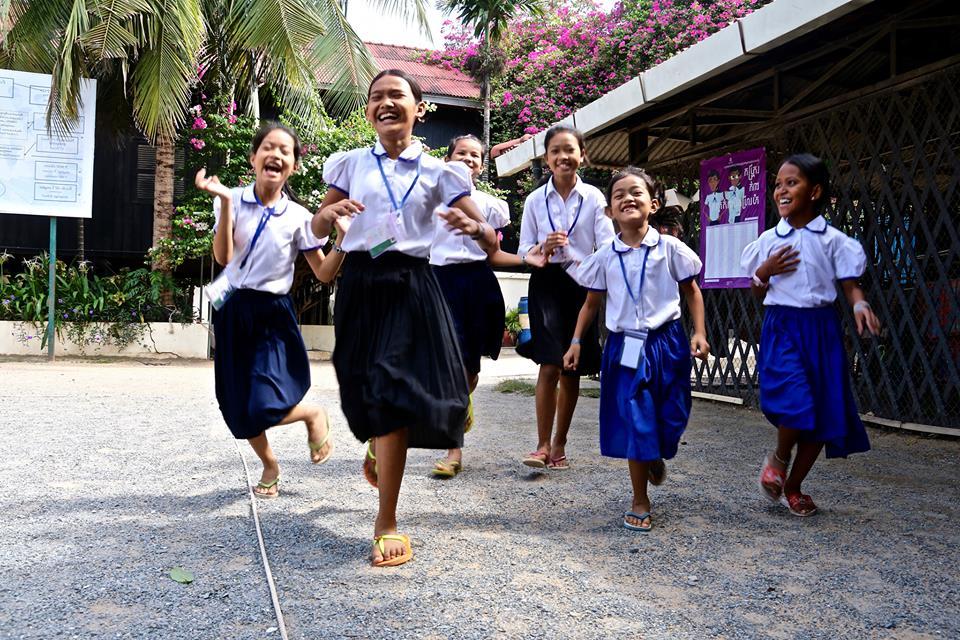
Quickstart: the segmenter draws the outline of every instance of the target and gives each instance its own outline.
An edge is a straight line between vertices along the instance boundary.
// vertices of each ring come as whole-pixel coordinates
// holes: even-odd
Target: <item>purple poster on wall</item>
[[[703,288],[741,288],[750,286],[750,277],[741,271],[740,256],[745,246],[757,238],[764,231],[766,187],[765,148],[758,148],[728,154],[702,161],[700,167],[700,214],[701,218],[700,255],[704,265],[700,283]]]

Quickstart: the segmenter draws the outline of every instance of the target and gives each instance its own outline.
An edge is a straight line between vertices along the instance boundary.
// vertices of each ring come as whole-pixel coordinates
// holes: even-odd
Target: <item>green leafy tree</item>
[[[79,110],[79,93],[81,78],[97,78],[102,102],[109,103],[115,120],[129,120],[156,149],[153,245],[170,238],[173,212],[174,158],[179,134],[188,123],[188,109],[194,92],[222,93],[257,117],[260,88],[267,88],[286,111],[308,122],[316,120],[319,90],[323,87],[334,110],[348,110],[364,100],[366,86],[376,69],[367,49],[348,23],[336,0],[0,0],[0,67],[52,74],[47,126],[56,128],[75,118]],[[414,12],[420,25],[426,25],[424,0],[375,0],[386,12],[407,18]],[[154,267],[167,272],[170,266],[159,260]]]

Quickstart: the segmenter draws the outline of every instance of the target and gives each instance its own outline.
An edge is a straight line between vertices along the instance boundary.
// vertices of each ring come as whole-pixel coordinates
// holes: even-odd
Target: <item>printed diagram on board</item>
[[[92,199],[93,125],[92,115],[95,99],[95,85],[88,81],[82,91],[85,111],[77,120],[68,124],[66,130],[47,130],[46,115],[51,80],[47,75],[0,70],[0,212],[79,217],[90,217]]]

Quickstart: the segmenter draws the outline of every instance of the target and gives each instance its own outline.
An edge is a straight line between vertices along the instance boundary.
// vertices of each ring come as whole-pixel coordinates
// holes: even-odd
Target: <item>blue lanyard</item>
[[[549,223],[552,231],[556,231],[556,227],[553,221],[548,198],[548,185],[544,185],[544,197],[546,210]],[[569,237],[576,225],[579,219],[584,200],[583,195],[578,192],[579,198],[579,202],[573,223],[567,231],[567,236]]]
[[[399,214],[405,205],[412,191],[418,182],[421,175],[421,165],[420,156],[417,157],[416,173],[415,177],[401,200],[398,204],[395,196],[391,188],[383,167],[381,156],[374,152],[377,161],[382,180],[394,209]]]
[[[635,297],[630,285],[624,261],[623,254],[617,251],[614,243],[613,248],[618,257],[624,280],[625,287],[629,296],[633,302],[635,306],[637,324],[636,328],[639,330],[640,326],[642,299],[642,291],[645,278],[645,271],[649,254],[651,249],[650,245],[646,245],[642,265],[639,286]]]
[[[257,204],[263,208],[263,212],[250,245],[243,259],[240,264],[240,269],[243,269],[252,253],[255,246],[270,217],[274,215],[275,207],[264,207],[254,187],[253,192]]]

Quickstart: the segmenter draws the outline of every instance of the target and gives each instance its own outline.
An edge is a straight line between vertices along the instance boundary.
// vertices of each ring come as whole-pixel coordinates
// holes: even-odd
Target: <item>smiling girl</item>
[[[499,248],[495,233],[471,198],[470,170],[461,162],[445,163],[424,153],[421,143],[412,139],[413,126],[427,112],[418,83],[404,72],[390,69],[377,74],[369,88],[366,115],[377,131],[378,139],[374,146],[331,155],[324,167],[324,178],[330,187],[313,222],[314,233],[324,236],[337,219],[348,216],[354,219],[342,246],[348,254],[335,306],[335,350],[332,358],[339,382],[342,407],[352,432],[362,442],[370,441],[364,469],[369,481],[379,489],[379,508],[374,527],[373,566],[392,566],[408,562],[413,556],[409,538],[398,533],[396,510],[408,447],[446,449],[462,447],[469,391],[453,322],[428,261],[437,221],[435,208],[456,206],[461,212],[441,214],[490,253]]]
[[[623,514],[623,527],[644,533],[652,528],[651,507],[647,491],[648,480],[659,486],[667,476],[664,460],[674,458],[691,409],[691,354],[706,360],[710,348],[706,340],[703,297],[695,280],[703,264],[691,249],[673,236],[662,235],[648,223],[651,215],[661,204],[660,187],[645,171],[630,166],[613,176],[608,186],[609,214],[619,224],[620,234],[583,263],[577,278],[590,290],[579,316],[573,342],[564,357],[564,367],[571,371],[578,366],[582,347],[577,339],[583,336],[599,310],[603,291],[607,296],[605,320],[609,333],[603,352],[600,410],[600,445],[602,455],[627,460],[633,488],[632,507]],[[688,343],[681,323],[680,292],[685,296],[695,332]]]
[[[216,396],[224,419],[236,439],[247,439],[263,464],[263,475],[254,490],[261,497],[270,498],[279,495],[280,468],[265,434],[269,427],[302,421],[306,424],[311,460],[317,464],[327,461],[334,451],[325,410],[301,403],[310,386],[309,364],[289,291],[292,285],[297,254],[302,252],[318,280],[332,282],[343,259],[337,253],[325,259],[321,248],[327,240],[312,233],[310,213],[294,200],[286,181],[297,168],[301,153],[299,140],[293,130],[276,123],[266,123],[253,138],[250,160],[255,174],[255,183],[231,190],[201,168],[195,179],[196,187],[215,196],[214,207],[216,218],[213,253],[232,292],[214,312]],[[344,235],[346,227],[340,227],[339,237]]]
[[[859,335],[866,329],[876,335],[880,326],[858,282],[865,269],[866,256],[861,244],[829,225],[822,215],[830,196],[829,173],[823,161],[809,154],[796,154],[785,159],[777,174],[773,196],[781,221],[743,249],[741,265],[753,280],[752,290],[763,299],[765,310],[758,361],[761,411],[778,430],[776,451],[764,460],[759,479],[762,494],[774,501],[780,500],[795,516],[810,516],[818,510],[811,496],[801,493],[801,485],[825,445],[828,459],[870,450],[869,442],[852,394],[842,331],[835,305],[838,281],[852,307]],[[789,468],[794,447],[797,456]]]
[[[571,127],[557,124],[545,134],[546,160],[552,174],[547,183],[532,192],[525,201],[520,233],[519,254],[528,256],[535,245],[541,245],[550,262],[545,268],[535,271],[529,281],[529,313],[531,340],[517,347],[517,353],[540,365],[536,391],[536,407],[538,442],[536,449],[521,461],[531,468],[569,469],[565,450],[567,436],[578,399],[580,376],[598,373],[600,368],[599,330],[595,321],[577,339],[583,343],[578,369],[563,371],[563,357],[573,337],[578,315],[587,293],[570,275],[596,248],[609,243],[614,237],[612,222],[604,213],[606,202],[600,190],[583,182],[576,173],[584,159],[585,148],[582,133]],[[552,431],[556,416],[556,435]]]

